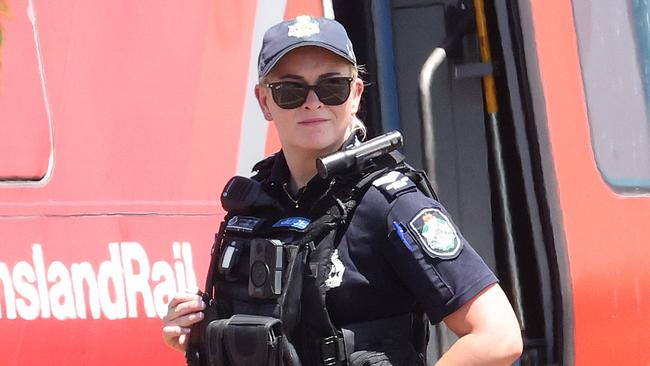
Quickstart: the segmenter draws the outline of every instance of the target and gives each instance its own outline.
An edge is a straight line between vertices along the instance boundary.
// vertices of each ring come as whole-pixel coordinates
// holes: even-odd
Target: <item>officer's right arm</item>
[[[164,325],[162,331],[162,336],[166,344],[175,349],[181,352],[185,352],[189,338],[190,328],[192,325],[202,320],[204,315],[202,311],[205,309],[205,304],[196,291],[187,290],[179,292],[173,297],[168,306],[168,311],[163,319]]]

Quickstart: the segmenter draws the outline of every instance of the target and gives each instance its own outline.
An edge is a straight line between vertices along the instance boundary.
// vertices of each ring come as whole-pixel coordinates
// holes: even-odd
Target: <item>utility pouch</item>
[[[283,338],[281,322],[278,318],[239,314],[227,319],[221,319],[213,321],[206,328],[206,349],[210,365],[229,366],[256,366],[261,365],[278,366],[282,365],[282,346]]]

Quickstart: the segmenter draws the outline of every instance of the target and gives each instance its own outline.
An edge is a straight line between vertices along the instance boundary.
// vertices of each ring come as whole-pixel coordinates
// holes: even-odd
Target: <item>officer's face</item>
[[[318,157],[334,151],[341,145],[350,134],[353,123],[353,118],[358,109],[360,99],[363,89],[363,82],[357,77],[350,84],[350,94],[346,101],[339,105],[329,105],[320,100],[313,89],[309,91],[304,102],[297,107],[288,109],[282,108],[274,101],[271,90],[267,87],[261,86],[256,87],[256,95],[266,119],[275,123],[282,146],[286,153],[303,154],[304,158]],[[301,47],[290,52],[281,59],[266,78],[265,83],[288,81],[313,85],[326,78],[335,77],[352,77],[352,65],[340,57],[320,47]]]

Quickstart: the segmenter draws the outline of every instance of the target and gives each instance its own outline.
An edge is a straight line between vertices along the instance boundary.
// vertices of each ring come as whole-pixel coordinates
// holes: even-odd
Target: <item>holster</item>
[[[281,321],[276,318],[251,315],[243,315],[239,314],[227,319],[220,319],[210,322],[206,329],[206,348],[209,365],[232,366],[254,366],[263,365],[278,366],[282,365],[282,345],[283,339]]]

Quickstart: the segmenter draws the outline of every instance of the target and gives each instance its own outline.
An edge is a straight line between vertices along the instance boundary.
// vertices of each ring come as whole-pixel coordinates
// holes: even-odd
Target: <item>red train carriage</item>
[[[179,364],[184,358],[164,346],[160,338],[160,320],[171,292],[203,282],[213,233],[223,213],[217,199],[225,181],[278,147],[277,139],[258,111],[252,88],[256,80],[256,55],[263,31],[272,23],[304,13],[333,16],[345,24],[368,72],[363,116],[372,135],[399,128],[406,137],[405,154],[414,165],[428,169],[441,198],[465,234],[499,276],[517,312],[526,344],[520,364],[647,364],[650,360],[649,278],[644,264],[649,262],[650,211],[650,124],[647,115],[650,96],[650,8],[641,1],[590,2],[586,0],[528,1],[389,0],[327,1],[196,1],[190,5],[167,1],[84,1],[0,0],[0,233],[0,326],[6,336],[0,347],[0,363],[8,365],[53,364]],[[454,339],[444,328],[436,327],[428,355],[433,359]],[[495,87],[483,87],[482,79],[494,77]]]

